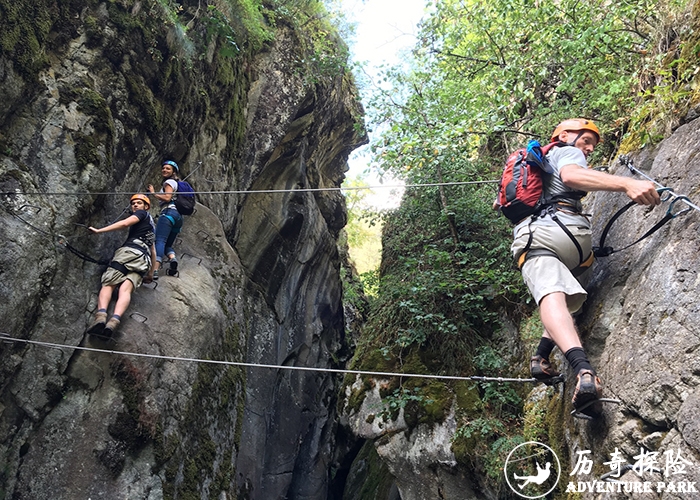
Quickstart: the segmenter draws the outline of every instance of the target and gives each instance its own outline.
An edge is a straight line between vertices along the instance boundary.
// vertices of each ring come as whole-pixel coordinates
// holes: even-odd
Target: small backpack
[[[196,201],[195,196],[195,192],[191,185],[186,181],[182,180],[178,180],[177,194],[175,198],[174,203],[178,211],[182,215],[191,215],[194,211]]]
[[[521,148],[508,155],[500,182],[497,202],[500,206],[500,210],[511,222],[516,223],[535,213],[541,208],[543,201],[543,179],[545,174],[549,174],[553,172],[545,157],[551,148],[562,144],[558,140],[542,147],[537,140],[530,140],[526,148]]]

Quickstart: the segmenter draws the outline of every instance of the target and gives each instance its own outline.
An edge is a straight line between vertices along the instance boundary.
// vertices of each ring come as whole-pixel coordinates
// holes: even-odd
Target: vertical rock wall
[[[137,289],[115,345],[97,345],[83,334],[95,305],[102,268],[68,253],[55,236],[66,235],[73,246],[94,257],[108,258],[125,234],[88,235],[78,224],[102,226],[118,217],[131,194],[159,181],[159,162],[166,157],[177,160],[198,191],[339,187],[349,152],[364,140],[355,127],[362,113],[346,75],[309,79],[295,54],[301,47],[295,30],[281,25],[262,53],[222,57],[216,37],[209,37],[200,2],[185,2],[177,17],[159,2],[65,2],[58,7],[40,2],[28,6],[2,1],[2,8],[25,35],[31,19],[48,20],[34,31],[44,64],[28,65],[18,44],[0,53],[0,154],[1,230],[6,240],[0,262],[0,331],[14,337],[69,346],[61,349],[18,343],[0,345],[0,491],[7,498],[214,498],[239,494],[254,498],[323,498],[327,490],[334,439],[334,401],[339,379],[325,374],[113,354],[103,349],[164,356],[328,368],[343,360],[345,347],[337,236],[345,221],[343,196],[337,191],[275,194],[204,194],[176,244],[181,262],[179,278],[162,277],[157,286]],[[50,196],[11,193],[51,192]],[[70,345],[98,350],[73,350]]]
[[[666,453],[678,454],[689,462],[683,475],[648,474],[640,480],[653,482],[696,481],[700,476],[700,442],[697,438],[700,407],[700,362],[696,353],[700,347],[698,293],[700,289],[700,262],[697,252],[699,242],[700,214],[694,208],[685,214],[674,218],[655,234],[630,248],[598,261],[587,307],[579,323],[585,343],[605,385],[605,396],[620,400],[621,404],[606,405],[604,417],[594,422],[571,420],[567,441],[571,460],[575,463],[577,449],[589,449],[597,463],[608,461],[617,448],[631,465],[642,449],[649,453],[658,453],[658,468],[666,471]],[[633,156],[636,165],[649,176],[681,195],[687,195],[696,205],[700,200],[698,150],[700,138],[700,121],[695,120],[679,128],[656,148]],[[618,249],[633,242],[659,221],[669,208],[668,202],[652,210],[636,206],[622,217],[608,236],[609,244]],[[600,231],[612,214],[626,202],[622,195],[598,193],[591,200],[596,216],[595,225]],[[663,491],[647,498],[699,498],[695,495],[675,494]],[[682,202],[676,202],[671,209],[677,214],[689,207]],[[633,175],[620,165],[615,172],[620,175]],[[637,474],[629,471],[623,480],[634,481]],[[595,472],[588,480],[596,479]]]

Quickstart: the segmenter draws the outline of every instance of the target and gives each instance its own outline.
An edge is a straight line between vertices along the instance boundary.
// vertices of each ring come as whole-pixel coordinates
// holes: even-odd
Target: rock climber
[[[155,234],[156,258],[154,273],[154,279],[158,279],[158,274],[165,255],[169,260],[168,276],[177,274],[178,263],[173,246],[175,239],[182,229],[183,219],[174,202],[178,188],[179,168],[176,162],[168,160],[161,165],[161,173],[163,181],[161,191],[156,193],[153,185],[148,185],[148,192],[153,194],[158,200],[161,212],[158,218]]]
[[[581,198],[589,191],[605,191],[622,192],[639,204],[655,206],[661,202],[653,182],[608,174],[587,168],[587,159],[601,139],[599,129],[592,121],[584,119],[569,119],[560,123],[552,133],[551,141],[560,141],[563,145],[550,150],[546,158],[554,173],[545,176],[544,185],[545,207],[538,216],[521,221],[514,229],[514,241],[511,248],[514,257],[521,265],[523,279],[538,305],[544,329],[539,345],[530,363],[531,375],[538,380],[546,380],[560,375],[549,362],[549,356],[555,346],[559,347],[577,378],[572,401],[575,410],[588,405],[589,412],[598,413],[600,409],[594,402],[601,397],[602,384],[586,355],[574,323],[573,314],[579,311],[588,295],[584,287],[590,275],[590,266],[593,262],[590,219],[582,211]]]
[[[129,228],[127,240],[115,252],[111,262],[101,278],[102,287],[98,296],[98,308],[87,333],[110,338],[117,329],[122,317],[130,304],[132,292],[144,282],[148,283],[152,282],[156,254],[154,242],[155,238],[155,224],[149,212],[151,200],[144,194],[134,194],[130,200],[131,216],[99,229],[94,227],[88,227],[90,232],[96,234]],[[107,309],[117,286],[118,295],[111,318],[107,322]]]

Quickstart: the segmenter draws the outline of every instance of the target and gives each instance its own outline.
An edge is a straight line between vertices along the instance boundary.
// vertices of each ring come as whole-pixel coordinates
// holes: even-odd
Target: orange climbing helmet
[[[130,202],[135,200],[139,200],[143,201],[146,206],[147,209],[150,209],[150,200],[147,196],[143,194],[137,193],[138,194],[134,194],[130,199]]]
[[[597,126],[590,120],[579,118],[569,119],[563,121],[557,126],[552,134],[551,139],[552,142],[557,141],[560,134],[564,131],[579,131],[582,133],[585,131],[591,131],[596,135],[599,142],[602,142],[601,134]]]

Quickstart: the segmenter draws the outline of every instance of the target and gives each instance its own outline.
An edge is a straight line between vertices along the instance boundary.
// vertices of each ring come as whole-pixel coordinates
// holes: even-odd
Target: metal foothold
[[[36,213],[38,213],[41,211],[42,207],[37,206],[33,205],[25,204],[21,206],[20,206],[18,210],[21,211],[25,209],[26,208],[36,209]]]
[[[130,315],[130,318],[134,319],[139,322],[141,323],[145,323],[147,321],[147,317],[144,315],[140,313],[136,312],[132,312]]]
[[[198,261],[198,265],[201,265],[202,259],[198,257],[191,255],[187,253],[182,253],[180,259],[183,260],[184,260],[185,257],[187,257],[191,259],[197,259]]]
[[[593,400],[589,402],[577,409],[575,409],[570,412],[572,416],[576,418],[588,420],[592,420],[594,418],[581,412],[583,410],[594,404],[599,403],[607,403],[622,404],[622,401],[616,399],[606,398],[599,398]]]

